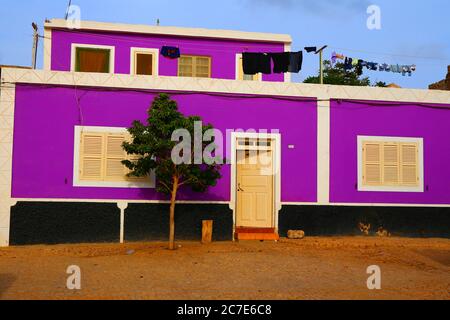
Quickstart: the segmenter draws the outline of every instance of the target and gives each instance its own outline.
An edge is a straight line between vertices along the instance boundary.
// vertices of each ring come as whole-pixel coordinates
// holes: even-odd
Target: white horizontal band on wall
[[[7,68],[2,68],[2,81],[8,83],[42,84],[53,85],[78,86],[111,88],[135,90],[141,90],[193,92],[200,92],[234,94],[242,94],[270,96],[309,98],[316,99],[317,97],[330,99],[387,101],[417,103],[444,104],[450,104],[450,91],[367,87],[361,87],[326,85],[297,83],[245,81],[218,79],[158,76],[159,77],[143,77],[126,74],[81,73]]]
[[[77,203],[117,203],[140,204],[170,204],[170,200],[130,200],[118,199],[114,200],[112,199],[51,199],[29,198],[14,198],[12,199],[15,203],[22,202],[55,202],[66,203],[70,202]],[[345,206],[353,207],[357,206],[364,207],[422,207],[450,208],[450,204],[411,204],[389,203],[329,203],[325,204],[323,203],[295,202],[282,202],[281,206],[330,206],[328,207],[336,206],[340,207]],[[205,205],[209,204],[218,205],[230,205],[230,201],[195,201],[179,200],[176,204],[196,204]]]

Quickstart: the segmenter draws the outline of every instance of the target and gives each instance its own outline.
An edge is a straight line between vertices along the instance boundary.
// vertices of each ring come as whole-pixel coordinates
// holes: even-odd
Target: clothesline
[[[444,58],[428,57],[411,55],[407,55],[390,53],[375,52],[360,50],[344,48],[329,46],[329,48],[337,50],[347,51],[354,52],[369,54],[385,56],[403,57],[405,58],[424,59],[429,60],[450,61],[450,59]]]
[[[290,52],[278,53],[257,53],[243,52],[242,55],[243,56],[242,63],[244,74],[251,75],[259,73],[267,74],[274,73],[285,73],[289,72],[294,73],[298,73],[302,69],[303,57],[303,50],[295,53]],[[344,55],[333,52],[331,58],[332,65],[336,64],[337,60],[343,60],[345,70],[349,71],[354,69],[358,75],[362,75],[364,67],[372,71],[380,71],[398,73],[402,74],[404,77],[407,73],[410,77],[417,69],[416,64],[408,65],[390,64],[368,61],[358,58],[351,58]],[[304,50],[308,53],[313,53],[317,54],[321,49],[317,50],[317,47],[305,47]],[[273,71],[271,63],[273,60]]]
[[[409,65],[390,64],[368,61],[358,58],[351,58],[339,53],[333,52],[331,56],[331,61],[332,65],[336,64],[337,60],[344,60],[344,70],[349,71],[355,69],[358,75],[361,75],[364,67],[372,71],[383,71],[388,72],[401,73],[404,77],[407,73],[410,77],[414,71],[415,72],[417,68],[415,64]]]

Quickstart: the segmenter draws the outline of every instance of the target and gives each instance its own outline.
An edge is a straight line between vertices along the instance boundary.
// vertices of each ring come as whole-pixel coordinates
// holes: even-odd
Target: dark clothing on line
[[[316,52],[317,52],[317,47],[306,47],[304,48],[307,53]]]
[[[294,73],[298,73],[300,72],[302,68],[303,56],[303,52],[301,51],[297,52],[294,52],[290,53],[290,63],[289,67],[288,72]]]
[[[360,76],[363,74],[363,68],[364,62],[363,60],[359,60],[357,66],[355,68],[356,73],[359,77]]]
[[[344,69],[348,71],[348,70],[352,70],[353,68],[353,64],[352,66],[353,60],[352,58],[345,58],[344,67]]]
[[[163,46],[161,50],[161,54],[165,57],[171,58],[174,59],[180,58],[181,54],[180,53],[180,49],[176,47]]]
[[[271,56],[263,53],[252,53],[246,52],[242,54],[243,60],[243,68],[244,74],[249,75],[254,75],[258,73],[271,74]]]
[[[273,72],[276,73],[284,73],[288,72],[291,62],[291,54],[288,52],[284,52],[282,53],[272,53],[271,55],[274,65]]]

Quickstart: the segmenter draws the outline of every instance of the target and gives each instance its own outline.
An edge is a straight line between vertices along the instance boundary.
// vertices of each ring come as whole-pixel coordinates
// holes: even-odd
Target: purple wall
[[[115,73],[130,74],[131,47],[150,48],[160,49],[163,45],[178,46],[183,54],[192,55],[203,55],[212,57],[212,78],[229,79],[235,79],[236,66],[236,54],[246,51],[267,52],[284,52],[284,44],[280,43],[265,43],[241,41],[206,39],[170,36],[146,35],[115,33],[81,32],[58,30],[52,30],[52,54],[51,69],[58,71],[70,71],[71,51],[71,43],[115,46]],[[159,75],[164,76],[177,76],[178,64],[178,60],[169,59],[160,55],[159,60]],[[284,81],[284,74],[263,75],[263,81]]]
[[[72,88],[17,85],[16,93],[12,196],[18,198],[108,199],[153,200],[160,197],[151,189],[84,188],[73,187],[74,127],[81,124],[79,110],[76,104],[76,94],[80,97],[80,106],[83,117],[83,125],[90,126],[129,127],[134,119],[145,121],[148,109],[156,94],[148,92],[119,91],[115,92],[92,89],[78,89],[76,93]],[[179,103],[180,111],[187,115],[198,115],[224,132],[228,129],[279,129],[282,136],[282,201],[291,202],[317,202],[317,110],[315,102],[281,100],[273,98],[249,98],[233,96],[215,96],[203,94],[173,95],[171,96]],[[223,177],[217,186],[204,195],[181,195],[181,199],[192,200],[230,201],[230,166],[223,166]],[[295,149],[288,149],[290,144],[295,144]]]
[[[330,201],[334,203],[387,203],[410,204],[450,204],[450,142],[450,110],[444,109],[426,108],[413,104],[398,106],[372,106],[367,103],[336,102],[331,102],[331,164]],[[424,179],[425,193],[372,192],[358,192],[356,187],[358,182],[357,173],[357,135],[424,138]]]

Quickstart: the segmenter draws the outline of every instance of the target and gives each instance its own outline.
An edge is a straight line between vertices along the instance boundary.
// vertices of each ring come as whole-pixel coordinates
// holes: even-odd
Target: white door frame
[[[276,232],[278,232],[279,218],[279,212],[282,208],[281,197],[281,134],[254,133],[236,132],[231,132],[231,195],[230,208],[233,212],[233,241],[236,229],[237,199],[237,140],[242,138],[257,139],[263,139],[272,140],[275,142],[275,146],[273,163],[275,172],[274,179],[274,227]]]

